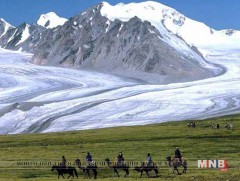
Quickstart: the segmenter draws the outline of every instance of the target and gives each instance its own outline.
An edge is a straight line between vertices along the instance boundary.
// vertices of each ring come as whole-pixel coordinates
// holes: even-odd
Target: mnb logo
[[[227,169],[228,165],[227,166],[227,161],[225,160],[198,160],[198,168],[216,168]]]

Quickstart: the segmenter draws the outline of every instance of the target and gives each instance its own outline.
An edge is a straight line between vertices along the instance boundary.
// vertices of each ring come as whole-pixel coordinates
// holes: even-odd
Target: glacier
[[[205,58],[212,63],[220,65],[226,69],[225,73],[217,77],[190,82],[178,83],[173,83],[165,85],[152,84],[142,80],[93,71],[94,70],[82,70],[45,66],[40,66],[30,63],[32,55],[31,54],[0,49],[0,134],[14,134],[54,132],[93,129],[109,127],[154,124],[169,121],[176,121],[190,119],[201,119],[231,114],[240,113],[240,56],[239,52],[229,52],[222,54],[213,53]]]

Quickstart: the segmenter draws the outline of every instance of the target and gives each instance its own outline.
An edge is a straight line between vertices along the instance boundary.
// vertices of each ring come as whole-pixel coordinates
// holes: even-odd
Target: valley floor
[[[196,121],[196,128],[187,127],[188,121],[165,123],[143,126],[109,128],[92,130],[58,133],[14,135],[10,135],[0,136],[0,180],[33,181],[37,181],[58,180],[56,171],[52,172],[50,171],[53,164],[61,162],[62,154],[66,157],[69,165],[74,163],[74,160],[78,158],[83,161],[87,152],[90,152],[95,162],[99,164],[98,175],[98,180],[106,181],[119,180],[133,181],[136,180],[169,180],[178,181],[182,180],[187,181],[227,181],[225,180],[237,181],[240,179],[239,140],[240,134],[239,130],[240,124],[240,118],[238,115],[232,116]],[[186,174],[179,175],[173,174],[171,169],[165,163],[165,159],[168,155],[173,156],[176,145],[178,146],[188,163],[188,169]],[[133,171],[133,166],[145,160],[147,153],[151,153],[152,159],[157,163],[159,170],[159,177],[150,179],[144,173],[143,178],[139,179],[140,173]],[[117,154],[122,150],[126,161],[130,164],[130,173],[128,178],[123,178],[124,172],[119,170],[120,178],[116,178],[113,173],[106,165],[104,161],[107,158],[115,161]],[[228,171],[222,171],[212,168],[210,169],[198,168],[198,160],[227,160],[228,166]],[[226,122],[233,124],[233,130],[228,130],[223,127]],[[211,129],[211,123],[219,124],[221,129]],[[77,169],[79,176],[79,180],[83,180],[83,172]],[[150,176],[154,177],[154,173],[150,171]]]

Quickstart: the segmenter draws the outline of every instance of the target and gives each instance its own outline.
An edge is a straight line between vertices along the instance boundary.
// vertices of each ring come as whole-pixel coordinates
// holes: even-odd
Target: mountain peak
[[[15,26],[13,26],[5,20],[2,18],[0,18],[0,22],[1,22],[8,26],[13,27]]]
[[[5,35],[8,30],[12,28],[14,28],[14,26],[13,26],[7,22],[2,18],[0,18],[0,38]]]
[[[37,24],[44,27],[49,29],[54,28],[60,25],[63,25],[67,20],[67,19],[59,17],[55,12],[48,12],[50,13],[42,14],[40,17],[37,22]]]

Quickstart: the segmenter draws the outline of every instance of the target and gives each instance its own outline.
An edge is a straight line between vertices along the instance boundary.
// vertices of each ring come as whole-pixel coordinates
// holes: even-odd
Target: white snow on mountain
[[[203,52],[210,52],[214,51],[219,52],[227,50],[225,49],[232,50],[240,49],[240,31],[223,30],[225,31],[217,31],[209,27],[203,23],[195,21],[185,16],[178,12],[174,9],[159,3],[151,1],[145,1],[147,2],[125,4],[121,3],[113,6],[106,2],[104,2],[101,11],[102,15],[106,17],[111,20],[119,19],[123,21],[127,21],[131,18],[136,16],[144,21],[148,21],[159,30],[159,33],[166,34],[163,27],[175,34],[181,37],[191,46],[195,46],[199,48]]]
[[[192,119],[199,119],[240,113],[240,32],[235,30],[225,30],[217,31],[202,23],[190,19],[173,9],[156,2],[149,1],[140,3],[120,4],[113,6],[104,2],[100,12],[111,21],[119,19],[125,22],[137,15],[142,21],[148,21],[159,30],[160,34],[159,38],[178,50],[198,60],[198,55],[189,53],[190,47],[185,44],[186,41],[190,46],[196,46],[205,55],[208,62],[217,64],[227,70],[220,76],[197,81],[162,85],[151,84],[144,81],[110,74],[87,70],[77,70],[57,67],[39,66],[30,63],[32,55],[0,49],[0,134],[6,134],[66,131],[102,128],[109,127],[151,124],[169,121],[174,121]],[[53,28],[66,22],[54,13],[49,13],[40,17],[37,24],[49,28]],[[29,36],[29,26],[27,25],[24,30],[18,44],[25,41]],[[121,25],[119,32],[123,29]],[[149,29],[151,33],[155,32]]]
[[[6,34],[6,33],[9,29],[10,28],[14,28],[14,26],[13,26],[7,22],[2,18],[0,18],[0,22],[2,23],[4,27],[3,26],[4,30],[2,33],[1,35],[0,33],[0,38]]]
[[[145,20],[151,22],[153,26],[155,26],[159,31],[164,38],[162,40],[169,44],[169,45],[182,52],[182,53],[186,52],[187,55],[189,52],[189,48],[190,47],[186,46],[185,42],[176,37],[172,35],[168,31],[163,25],[161,22],[161,10],[168,7],[163,5],[159,3],[148,1],[150,2],[136,3],[125,4],[121,3],[114,6],[113,6],[106,2],[102,2],[103,6],[101,9],[101,14],[106,17],[111,21],[118,19],[125,22],[136,16],[142,20],[145,21]],[[193,56],[195,55],[190,55]]]
[[[192,82],[176,83],[165,85],[154,85],[144,82],[123,77],[118,77],[113,75],[90,71],[32,65],[29,61],[32,55],[2,50],[0,52],[0,134],[8,134],[38,132],[51,132],[90,129],[109,127],[139,125],[158,123],[166,121],[171,121],[191,119],[199,119],[223,115],[240,113],[240,56],[239,52],[229,52],[224,56],[208,57],[208,61],[219,64],[225,67],[227,71],[223,75],[216,77]]]
[[[62,18],[57,15],[55,14],[57,13],[51,12],[50,12],[46,14],[42,14],[39,19],[38,18],[37,24],[49,29],[55,28],[55,27],[63,25],[67,20],[66,18]]]
[[[132,18],[136,16],[142,20],[143,21],[147,21],[151,22],[151,24],[157,28],[161,35],[160,39],[162,40],[172,47],[176,50],[180,52],[180,53],[192,58],[194,60],[198,61],[201,66],[216,71],[214,67],[207,63],[202,61],[202,57],[201,57],[193,51],[192,51],[191,47],[187,45],[185,41],[181,39],[177,36],[170,32],[169,31],[169,30],[165,28],[164,24],[162,22],[163,18],[163,11],[166,9],[174,11],[174,10],[170,8],[159,3],[154,2],[150,1],[146,1],[148,2],[136,3],[125,4],[121,3],[114,6],[110,5],[109,3],[105,2],[102,3],[101,12],[102,16],[108,17],[107,18],[111,21],[115,21],[113,20],[118,19],[124,22],[128,21]],[[149,30],[150,33],[156,33],[153,31]]]
[[[20,41],[15,45],[20,45],[18,44],[22,43],[28,39],[30,35],[29,30],[30,25],[26,24],[26,25],[23,31],[22,32],[21,38]]]

